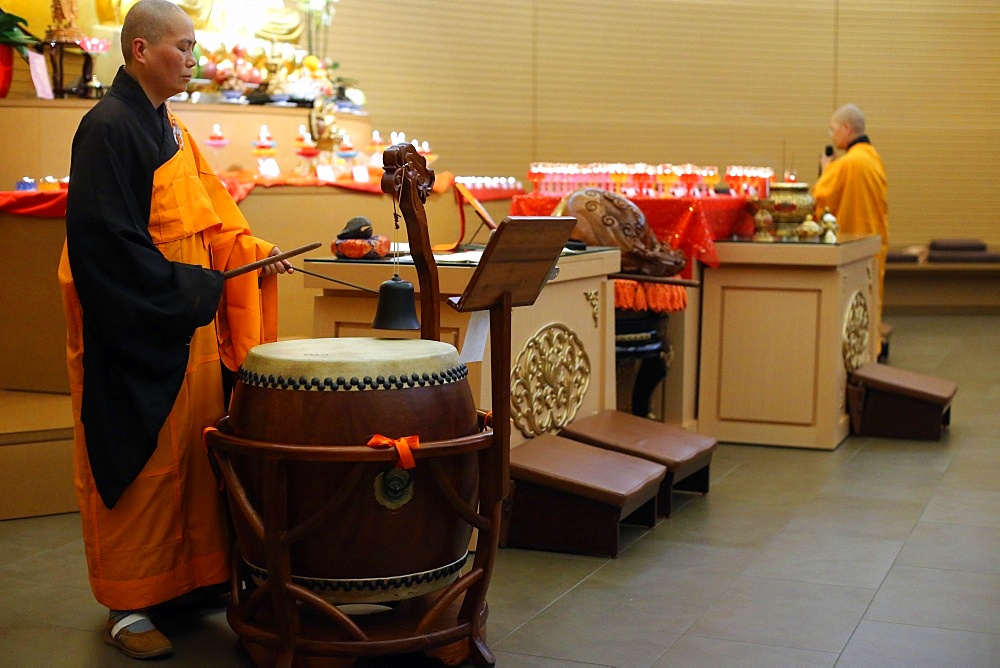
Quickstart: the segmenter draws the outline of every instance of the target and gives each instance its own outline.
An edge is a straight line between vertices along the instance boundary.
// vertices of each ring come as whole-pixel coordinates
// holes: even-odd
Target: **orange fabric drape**
[[[846,153],[828,165],[812,188],[815,204],[815,214],[818,221],[827,206],[836,217],[841,234],[878,234],[882,240],[878,256],[879,286],[879,307],[875,312],[877,317],[876,332],[880,324],[886,262],[889,246],[887,183],[886,169],[880,156],[871,144],[862,142],[852,145]]]
[[[90,583],[97,601],[112,609],[136,609],[160,603],[202,586],[226,581],[229,567],[228,539],[218,487],[207,455],[199,443],[204,428],[211,425],[223,412],[219,349],[214,323],[198,328],[191,340],[188,370],[174,406],[159,433],[155,450],[138,477],[127,487],[112,511],[104,507],[91,473],[80,415],[83,383],[82,313],[72,281],[68,259],[64,250],[59,271],[68,326],[67,351],[74,420],[74,483],[79,504]],[[200,234],[159,246],[169,260],[208,264],[208,254]]]
[[[235,370],[251,346],[276,338],[276,276],[267,278],[260,290],[253,272],[227,281],[215,321],[197,329],[191,339],[184,380],[172,408],[158,434],[156,448],[137,477],[125,489],[112,510],[104,506],[91,472],[81,415],[83,382],[82,314],[65,247],[58,272],[68,327],[67,356],[74,413],[74,482],[80,508],[89,578],[96,600],[112,609],[137,609],[155,605],[201,587],[226,581],[229,569],[229,543],[217,481],[202,442],[203,434],[224,412],[220,357]],[[244,216],[201,156],[183,125],[184,147],[154,173],[149,232],[159,251],[170,261],[224,270],[266,256],[273,246],[251,236]]]
[[[659,313],[667,313],[681,311],[687,307],[687,293],[684,286],[645,282],[623,279],[616,279],[614,283],[615,289],[615,309],[639,311],[653,311]]]

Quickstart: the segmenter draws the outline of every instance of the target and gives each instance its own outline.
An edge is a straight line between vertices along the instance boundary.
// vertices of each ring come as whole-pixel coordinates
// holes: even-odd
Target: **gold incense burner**
[[[778,231],[786,230],[792,231],[805,221],[806,216],[814,213],[815,200],[809,191],[809,185],[805,183],[793,182],[780,182],[771,184],[769,197],[761,200],[759,206],[770,213]]]

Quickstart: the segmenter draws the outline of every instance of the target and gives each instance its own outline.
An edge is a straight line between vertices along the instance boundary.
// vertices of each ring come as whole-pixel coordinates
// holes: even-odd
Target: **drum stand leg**
[[[391,610],[378,615],[379,619],[353,618],[292,579],[292,546],[301,527],[291,527],[289,461],[276,456],[260,458],[260,502],[254,508],[225,450],[228,437],[218,432],[207,437],[225,481],[230,511],[260,528],[267,575],[262,581],[252,574],[235,547],[231,573],[233,600],[226,617],[253,661],[259,666],[350,666],[360,657],[380,655],[384,644],[395,646],[388,654],[422,653],[448,664],[494,665],[496,660],[485,643],[486,595],[497,548],[501,512],[498,464],[504,460],[494,436],[481,420],[480,429],[478,504],[464,499],[452,488],[448,494],[457,513],[479,531],[472,568],[445,589],[402,601]],[[436,474],[436,489],[449,487],[438,464],[430,459],[421,463]],[[449,640],[428,649],[429,643],[440,642],[443,633]],[[347,479],[342,486],[353,489],[353,482]]]

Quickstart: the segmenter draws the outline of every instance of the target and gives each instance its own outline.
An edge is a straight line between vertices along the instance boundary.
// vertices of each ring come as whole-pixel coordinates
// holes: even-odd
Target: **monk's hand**
[[[822,170],[825,170],[829,164],[833,162],[837,157],[834,155],[829,155],[823,154],[820,158],[820,165]]]
[[[293,273],[293,268],[288,260],[283,260],[263,266],[260,271],[261,276],[268,276],[280,273]],[[272,257],[278,255],[282,252],[276,245],[267,256]]]

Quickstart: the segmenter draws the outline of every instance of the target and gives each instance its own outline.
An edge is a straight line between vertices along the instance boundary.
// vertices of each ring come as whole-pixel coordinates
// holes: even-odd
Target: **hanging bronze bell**
[[[413,283],[400,278],[397,273],[392,278],[383,282],[380,286],[376,312],[372,325],[374,329],[400,330],[415,330],[420,329],[420,324],[417,318]]]

